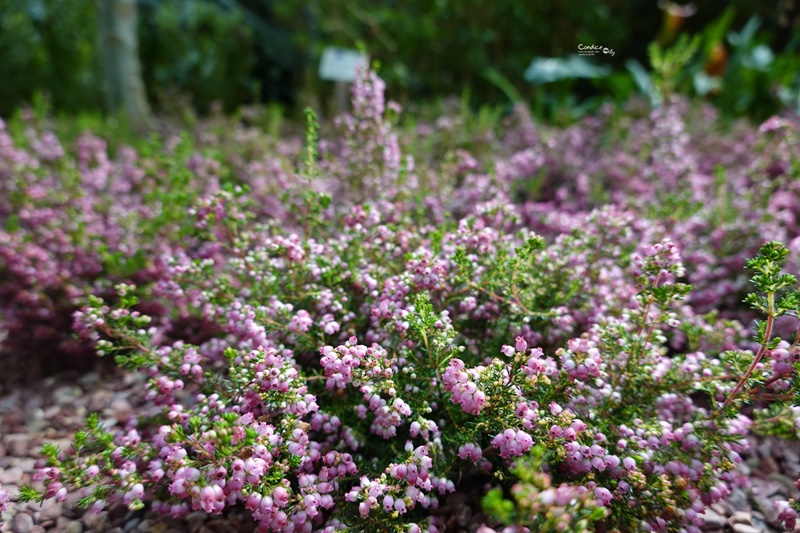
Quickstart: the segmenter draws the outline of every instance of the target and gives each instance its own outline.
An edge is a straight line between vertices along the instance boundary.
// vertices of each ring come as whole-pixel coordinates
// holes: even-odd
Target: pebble
[[[132,412],[132,408],[130,404],[126,399],[122,398],[116,398],[111,401],[110,408],[111,410],[118,419],[124,419],[130,416]]]
[[[40,517],[39,515],[40,522],[44,522],[52,520],[56,520],[62,513],[62,503],[57,502],[53,499],[49,499],[44,501],[40,510],[39,509]]]
[[[737,524],[741,524],[752,525],[751,516],[749,512],[739,511],[735,511],[728,521],[732,525]]]
[[[32,516],[26,513],[22,512],[18,512],[12,520],[11,525],[11,530],[15,533],[31,533],[32,528],[33,530],[34,522]]]
[[[733,528],[734,533],[763,533],[762,531],[753,526],[739,523],[734,525]]]
[[[28,457],[16,459],[12,462],[11,466],[15,466],[21,469],[25,472],[33,472],[35,468],[36,464],[36,460],[32,458]]]
[[[706,530],[712,530],[721,529],[725,525],[726,521],[722,515],[710,508],[705,510],[705,514],[702,516],[705,522],[705,526],[701,529]]]
[[[99,513],[95,513],[90,511],[85,513],[83,517],[83,522],[87,528],[93,529],[97,531],[103,531],[107,522],[108,513],[107,511],[103,511]]]
[[[739,489],[734,489],[731,493],[727,499],[727,502],[734,511],[745,511],[749,508],[747,496],[743,490]]]
[[[45,415],[44,411],[40,408],[35,408],[25,420],[25,425],[28,432],[32,434],[38,433],[42,431],[46,426],[45,419]]]
[[[458,507],[455,513],[456,521],[459,526],[463,527],[468,524],[473,513],[469,506],[465,505]]]
[[[786,498],[762,497],[756,497],[755,500],[757,506],[762,512],[769,522],[776,522],[778,513],[774,506],[774,502],[779,499],[784,499]]]
[[[70,521],[64,528],[59,531],[62,533],[83,533],[83,528],[82,524],[78,521]]]
[[[207,518],[207,514],[202,511],[194,511],[187,516],[186,524],[188,533],[197,533],[203,525]]]
[[[711,505],[710,509],[723,516],[730,516],[731,512],[730,508],[723,502],[719,502]]]
[[[771,474],[779,472],[780,468],[777,462],[774,458],[770,456],[766,456],[761,458],[760,466],[759,467],[762,472],[767,474]]]
[[[16,433],[12,434],[6,435],[5,440],[5,446],[9,455],[17,457],[23,457],[28,455],[30,438],[26,433]]]
[[[56,526],[52,533],[83,533],[83,525],[77,520],[71,520],[63,516],[59,516]]]
[[[108,407],[113,396],[112,392],[104,389],[100,389],[92,393],[88,406],[90,410],[95,411],[102,411]]]
[[[135,525],[135,531],[138,533],[144,533],[151,532],[155,525],[153,521],[149,519],[145,519]],[[129,528],[129,524],[126,524],[124,530],[129,531],[134,528]]]
[[[61,407],[58,405],[53,405],[44,410],[43,414],[45,419],[51,419],[55,416],[61,411]]]
[[[770,531],[765,521],[765,516],[757,512],[753,512],[752,517],[751,516],[753,526],[755,527],[760,531]]]
[[[69,405],[77,398],[83,395],[83,390],[78,385],[63,385],[54,390],[51,397],[57,405]]]
[[[4,470],[0,475],[0,484],[8,485],[9,484],[17,484],[21,483],[24,471],[20,468],[18,466],[14,466]]]
[[[101,378],[97,372],[90,372],[81,376],[77,381],[79,385],[85,386],[89,385],[93,385],[99,382]]]
[[[18,486],[14,485],[4,485],[3,488],[5,490],[9,493],[11,503],[12,502],[16,502],[18,498]]]
[[[130,533],[135,530],[140,523],[142,519],[135,517],[125,522],[123,529],[123,533]]]
[[[14,392],[0,399],[0,413],[5,413],[14,411],[18,409],[18,402],[19,402],[21,393],[18,391],[14,391]]]

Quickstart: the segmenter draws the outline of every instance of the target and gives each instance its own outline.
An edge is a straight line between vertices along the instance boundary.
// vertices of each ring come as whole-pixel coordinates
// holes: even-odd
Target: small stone
[[[108,511],[102,511],[99,513],[95,513],[90,511],[85,513],[83,517],[83,521],[86,527],[90,529],[94,529],[96,531],[103,531],[107,522],[108,518]]]
[[[773,452],[772,447],[768,441],[765,441],[757,446],[756,450],[759,456],[763,457],[768,456],[772,456]]]
[[[9,455],[17,457],[23,457],[28,455],[30,438],[26,433],[17,433],[15,434],[10,434],[5,436],[5,444]]]
[[[22,469],[25,472],[33,472],[36,468],[36,460],[32,458],[26,457],[13,460],[11,466],[15,466]]]
[[[746,494],[743,490],[739,489],[734,489],[731,493],[727,499],[728,503],[734,511],[746,511],[749,507]]]
[[[126,521],[123,527],[123,533],[130,533],[135,530],[140,523],[141,519],[137,517],[132,518]]]
[[[472,516],[472,511],[469,506],[464,505],[458,507],[455,512],[455,518],[458,525],[462,527],[466,526]]]
[[[759,467],[762,473],[767,475],[779,472],[780,468],[776,460],[771,456],[762,457],[760,462]]]
[[[0,484],[6,485],[11,484],[17,484],[21,483],[23,474],[24,473],[22,469],[16,466],[4,470],[0,475]]]
[[[22,512],[18,512],[12,520],[11,525],[11,530],[15,533],[30,533],[34,525],[33,518],[29,514]]]
[[[51,419],[57,415],[61,410],[61,407],[58,405],[53,405],[44,410],[43,414],[45,419]]]
[[[109,513],[109,518],[113,521],[115,521],[123,518],[130,519],[131,513],[126,505],[121,503],[117,503],[108,509]]]
[[[188,533],[196,533],[200,530],[207,518],[207,514],[202,511],[196,511],[189,514],[186,519],[186,526]]]
[[[724,504],[724,502],[717,503],[711,504],[709,508],[713,510],[723,516],[728,516],[731,512],[728,506]]]
[[[0,399],[0,413],[5,413],[15,411],[18,409],[18,405],[20,398],[21,393],[18,390]]]
[[[62,533],[76,521],[70,519],[62,515],[62,516],[57,519],[57,523],[53,529],[53,533]],[[74,531],[74,526],[73,526],[73,531],[68,533],[80,533],[82,530],[82,525],[78,522],[81,531]]]
[[[83,375],[77,380],[78,384],[84,386],[96,384],[101,380],[100,375],[96,372],[90,372]]]
[[[4,485],[2,489],[9,493],[9,497],[11,502],[17,502],[19,495],[18,487],[15,485]]]
[[[25,425],[28,432],[33,434],[38,433],[46,426],[45,419],[45,414],[42,408],[36,408],[31,412],[29,413],[25,420]]]
[[[149,519],[145,519],[138,523],[136,530],[137,533],[147,533],[153,530],[154,521]],[[127,530],[127,524],[126,527]]]
[[[777,518],[778,512],[774,506],[774,502],[779,499],[783,499],[785,498],[763,497],[756,497],[755,500],[757,506],[762,512],[768,521],[775,523],[777,522]]]
[[[39,509],[40,515],[40,523],[45,522],[51,520],[55,520],[61,515],[62,511],[62,503],[57,502],[53,499],[49,499],[44,501],[40,510]]]
[[[740,474],[746,477],[750,475],[752,471],[751,467],[747,463],[743,462],[738,465],[738,470]]]
[[[44,527],[40,525],[35,525],[31,528],[30,533],[45,533],[46,531],[45,527]]]
[[[113,396],[113,393],[110,391],[101,389],[91,394],[90,400],[88,406],[91,411],[99,411],[103,410],[108,407]]]
[[[214,533],[227,533],[231,528],[231,524],[229,520],[221,519],[216,519],[207,523],[204,527],[208,529]],[[203,529],[201,527],[201,532]]]
[[[726,523],[724,516],[723,516],[714,510],[710,508],[705,510],[705,514],[702,515],[704,520],[705,524],[702,529],[705,531],[721,529]]]
[[[111,410],[117,418],[126,418],[132,413],[132,408],[130,404],[126,399],[122,398],[115,398],[110,405]]]
[[[739,523],[734,525],[733,528],[734,533],[762,533],[762,531],[751,525],[743,524]]]
[[[51,397],[56,404],[61,405],[69,405],[77,398],[83,395],[83,391],[78,385],[64,385],[59,387],[53,392]]]
[[[757,512],[753,512],[751,518],[753,526],[760,531],[768,531],[769,529],[765,521],[766,517],[762,514]],[[777,520],[774,522],[777,523]]]
[[[751,516],[749,512],[737,511],[729,518],[728,523],[732,526],[735,524],[753,525],[752,524]]]
[[[159,521],[151,524],[151,529],[146,532],[147,533],[167,533],[170,531],[167,525],[163,522]],[[163,521],[163,516],[161,518]],[[145,533],[144,531],[141,533]]]
[[[61,531],[61,533],[83,533],[83,528],[82,524],[78,521],[70,521]]]

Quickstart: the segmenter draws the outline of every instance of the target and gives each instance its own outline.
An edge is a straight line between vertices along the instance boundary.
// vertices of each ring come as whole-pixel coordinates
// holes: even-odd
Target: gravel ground
[[[196,511],[183,520],[173,520],[147,511],[131,512],[121,505],[94,515],[77,507],[78,493],[70,493],[66,502],[20,503],[15,500],[19,484],[29,484],[36,468],[42,465],[40,446],[47,441],[67,447],[74,431],[81,428],[86,414],[96,411],[106,423],[116,425],[124,423],[135,409],[143,404],[144,389],[141,378],[117,372],[106,374],[62,375],[45,379],[33,386],[0,389],[0,482],[11,494],[11,506],[3,516],[1,532],[26,533],[58,532],[63,533],[99,532],[120,533],[173,533],[177,532],[210,533],[256,530],[255,525],[244,510],[219,517]],[[741,466],[741,470],[750,480],[750,489],[736,489],[725,503],[712,506],[705,514],[706,532],[750,533],[783,531],[778,526],[772,502],[789,496],[800,497],[792,484],[800,475],[800,444],[771,438],[752,441],[752,452]],[[484,521],[476,505],[479,496],[460,493],[448,496],[439,512],[449,531],[474,533]]]

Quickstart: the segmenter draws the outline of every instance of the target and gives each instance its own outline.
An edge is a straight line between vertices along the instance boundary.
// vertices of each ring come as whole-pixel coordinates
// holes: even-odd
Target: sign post
[[[335,47],[326,47],[323,51],[322,57],[319,68],[319,75],[321,79],[335,82],[335,108],[336,114],[341,114],[347,110],[349,84],[354,81],[356,73],[356,68],[360,61],[366,60],[366,56],[356,50],[347,49]]]

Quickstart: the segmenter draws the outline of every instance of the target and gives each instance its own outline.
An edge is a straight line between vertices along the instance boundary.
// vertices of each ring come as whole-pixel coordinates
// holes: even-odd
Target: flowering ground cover
[[[702,531],[708,509],[748,483],[739,466],[754,435],[772,435],[791,448],[800,436],[800,400],[797,273],[800,269],[798,123],[778,116],[758,128],[742,123],[722,125],[710,109],[676,99],[655,110],[635,106],[607,111],[562,130],[534,124],[522,107],[491,127],[472,124],[465,114],[445,114],[433,121],[402,119],[400,106],[384,100],[384,82],[365,68],[353,88],[352,111],[321,132],[310,111],[303,142],[272,139],[243,122],[207,123],[202,130],[114,147],[88,132],[68,143],[34,120],[0,123],[0,315],[7,333],[1,357],[8,368],[35,362],[44,370],[91,367],[99,352],[144,382],[144,401],[122,427],[111,428],[93,413],[67,446],[43,446],[44,465],[14,500],[65,500],[76,491],[94,514],[114,505],[171,515],[247,513],[261,531],[446,531],[450,520],[437,510],[451,495],[481,493],[487,531]],[[769,521],[794,529],[799,504],[775,497]],[[0,489],[0,507],[11,496]]]

